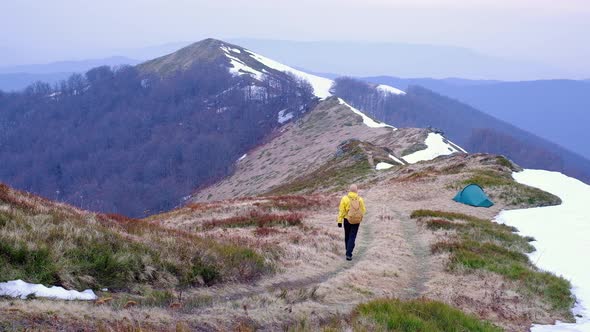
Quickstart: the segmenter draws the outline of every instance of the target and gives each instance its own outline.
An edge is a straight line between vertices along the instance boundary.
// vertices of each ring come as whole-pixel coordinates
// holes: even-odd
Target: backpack
[[[356,198],[358,199],[350,199],[350,203],[349,208],[347,219],[350,224],[358,224],[362,221],[363,215],[363,213],[361,207],[360,199]]]

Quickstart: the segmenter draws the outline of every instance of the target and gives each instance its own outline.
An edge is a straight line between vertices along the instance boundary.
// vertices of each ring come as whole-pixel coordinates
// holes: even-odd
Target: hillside
[[[578,142],[590,140],[590,134],[586,129],[586,124],[590,121],[587,111],[590,107],[590,85],[588,81],[561,80],[548,80],[513,82],[487,81],[419,79],[405,79],[383,76],[362,78],[369,82],[392,85],[404,89],[411,85],[419,85],[442,95],[456,99],[486,113],[562,146],[589,159],[590,155],[590,147]]]
[[[109,289],[113,291],[135,290],[139,287],[173,288],[193,287],[238,280],[251,280],[271,271],[271,267],[252,250],[232,243],[217,243],[197,235],[175,231],[156,224],[112,214],[98,214],[78,209],[62,203],[53,202],[25,192],[20,192],[0,183],[0,264],[0,281],[22,279],[28,282],[62,286],[69,288]],[[231,264],[248,264],[247,268],[243,265],[239,267]]]
[[[465,325],[467,329],[521,331],[529,327],[531,322],[549,323],[556,319],[571,321],[570,308],[573,302],[567,281],[537,270],[524,254],[534,250],[528,240],[513,233],[514,229],[489,222],[501,209],[558,204],[560,199],[542,191],[516,183],[510,174],[519,167],[501,156],[458,153],[459,147],[441,138],[442,150],[428,138],[436,134],[423,129],[398,129],[373,120],[335,98],[328,98],[260,145],[248,151],[231,176],[196,193],[192,199],[209,202],[190,202],[182,207],[138,222],[107,215],[104,222],[120,235],[121,242],[107,243],[122,246],[128,242],[147,246],[141,262],[159,257],[181,265],[125,264],[141,270],[154,267],[163,274],[193,271],[191,258],[199,257],[198,263],[213,262],[212,266],[196,269],[201,275],[189,274],[196,283],[179,285],[181,274],[153,280],[149,278],[128,279],[126,287],[104,281],[91,284],[76,283],[71,285],[109,288],[108,292],[95,289],[100,299],[94,302],[61,302],[59,311],[46,312],[54,305],[46,300],[0,300],[0,312],[11,312],[10,320],[0,315],[0,325],[21,328],[36,326],[76,330],[83,328],[166,330],[282,330],[296,328],[303,330],[331,329],[341,331],[353,329],[368,330],[384,324],[379,315],[398,310],[420,309],[432,313],[421,319],[434,320],[455,317],[450,326]],[[335,227],[336,209],[340,195],[350,182],[359,183],[369,211],[361,229],[353,262],[344,261],[341,251],[342,229]],[[481,183],[496,204],[490,209],[480,209],[456,203],[451,200],[459,188],[469,182]],[[67,215],[48,220],[50,227],[91,227],[98,238],[103,234],[93,221],[98,215],[48,202],[48,206],[59,206],[76,211],[86,218],[83,222],[71,221]],[[50,252],[61,247],[52,232],[34,233],[37,242],[45,244]],[[23,220],[30,225],[44,218],[34,210]],[[3,210],[16,211],[14,198],[3,199]],[[9,215],[3,231],[13,229],[19,219]],[[431,152],[425,161],[414,163],[425,150]],[[74,272],[71,279],[87,282],[80,272]],[[27,195],[6,189],[11,197],[22,197]],[[85,247],[95,237],[77,240]],[[257,167],[272,175],[261,179]],[[78,266],[76,261],[65,261],[64,266]],[[134,256],[122,250],[123,257],[134,260]],[[387,170],[376,166],[383,163],[389,165]],[[427,326],[446,323],[421,322]],[[122,274],[129,278],[136,274]]]
[[[312,111],[301,118],[283,127],[270,142],[251,150],[236,162],[235,172],[230,176],[199,191],[191,198],[196,201],[216,200],[256,195],[271,191],[277,193],[285,191],[285,184],[303,180],[303,175],[316,173],[329,162],[342,167],[354,168],[355,176],[361,178],[376,167],[379,162],[394,164],[400,163],[405,150],[423,142],[428,134],[428,130],[408,128],[399,129],[377,123],[367,125],[362,117],[337,98],[330,98],[316,106]],[[337,179],[326,178],[326,173],[322,178],[325,183],[315,183],[311,182],[300,185],[303,191],[311,192],[315,189],[325,189],[329,182]],[[338,185],[333,190],[342,190],[344,185]]]
[[[334,81],[305,73],[238,46],[214,39],[206,39],[169,54],[132,67],[111,68],[99,66],[83,75],[74,75],[56,87],[39,82],[18,93],[0,93],[0,156],[5,162],[0,171],[0,180],[14,187],[90,210],[119,213],[134,217],[142,217],[178,206],[197,188],[207,187],[253,160],[248,157],[241,163],[235,163],[244,154],[280,133],[281,129],[315,107],[318,101],[332,96]],[[506,155],[524,166],[560,170],[588,181],[589,162],[554,145],[461,104],[420,89],[411,89],[406,93],[390,86],[356,87],[352,96],[343,91],[341,83],[336,87],[338,95],[374,117],[404,127],[437,127],[469,151],[498,153]],[[259,191],[241,184],[218,197],[229,197],[232,190],[241,194]],[[286,177],[274,177],[282,170],[275,168],[271,176],[277,184]],[[317,161],[323,161],[331,155],[325,150],[320,152]],[[371,101],[375,96],[394,105]],[[332,141],[327,145],[330,149],[341,142]],[[408,131],[401,129],[393,135],[403,135]],[[224,182],[228,187],[236,183]]]
[[[348,78],[336,79],[335,94],[379,120],[409,127],[433,127],[443,131],[451,139],[471,152],[485,152],[505,155],[524,167],[559,171],[590,183],[590,161],[564,148],[480,111],[470,106],[418,86],[410,87],[404,95],[384,95],[371,84]]]
[[[265,58],[245,56],[247,50],[215,40],[205,40],[189,46],[173,54],[137,66],[115,69],[100,67],[88,71],[84,76],[74,74],[55,89],[44,83],[34,84],[21,93],[0,93],[0,156],[4,161],[0,174],[0,180],[15,187],[92,210],[120,213],[136,217],[166,210],[178,205],[195,188],[231,172],[233,162],[247,150],[257,145],[269,134],[291,119],[295,119],[315,104],[314,87],[290,74],[267,66]],[[163,64],[175,63],[179,66],[165,72]],[[237,60],[240,55],[251,67]]]

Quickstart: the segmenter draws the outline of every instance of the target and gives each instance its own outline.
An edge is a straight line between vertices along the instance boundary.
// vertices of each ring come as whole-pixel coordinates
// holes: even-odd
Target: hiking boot
[[[346,259],[347,261],[351,261],[352,260],[352,256],[348,256],[347,254]]]

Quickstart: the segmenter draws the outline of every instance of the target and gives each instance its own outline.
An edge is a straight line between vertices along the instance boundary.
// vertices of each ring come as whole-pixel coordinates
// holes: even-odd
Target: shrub
[[[27,280],[34,283],[41,283],[50,284],[55,283],[58,279],[58,269],[51,256],[51,252],[46,248],[33,249],[28,247],[26,243],[22,242],[12,244],[6,241],[0,241],[0,281],[19,279]]]

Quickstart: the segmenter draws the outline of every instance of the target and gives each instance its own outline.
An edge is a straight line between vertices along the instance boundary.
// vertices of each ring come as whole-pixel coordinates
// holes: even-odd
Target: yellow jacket
[[[363,216],[366,212],[366,210],[365,205],[363,200],[357,193],[353,192],[349,192],[347,195],[343,196],[340,202],[339,209],[338,224],[339,224],[343,223],[343,219],[347,217],[350,206],[350,199],[355,199],[358,197],[363,214]]]

